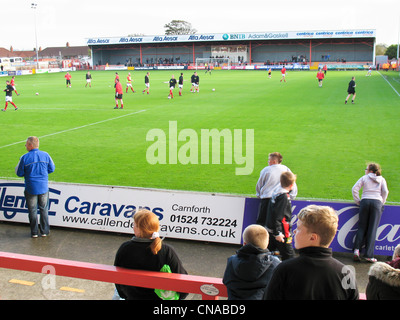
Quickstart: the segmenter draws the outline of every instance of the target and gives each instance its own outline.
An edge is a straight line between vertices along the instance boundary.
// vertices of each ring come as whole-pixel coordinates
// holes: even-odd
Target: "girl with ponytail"
[[[130,240],[123,243],[117,252],[115,259],[114,265],[122,268],[154,271],[160,271],[164,265],[169,265],[172,273],[187,274],[174,248],[164,243],[160,237],[159,230],[160,229],[158,216],[146,209],[141,209],[133,215],[134,223],[133,229],[134,233],[134,237]],[[124,299],[133,300],[147,300],[160,299],[153,289],[129,286],[116,284],[116,288],[120,297]],[[183,299],[188,295],[185,293],[180,293],[180,299]]]

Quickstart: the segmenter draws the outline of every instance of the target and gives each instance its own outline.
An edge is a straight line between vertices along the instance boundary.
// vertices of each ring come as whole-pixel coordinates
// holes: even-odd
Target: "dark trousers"
[[[294,257],[295,253],[292,245],[292,241],[286,238],[285,237],[285,242],[278,242],[273,234],[269,233],[269,241],[268,250],[272,252],[277,251],[279,251],[279,253],[283,261]]]
[[[359,225],[354,244],[354,249],[360,249],[365,242],[365,247],[366,249],[364,255],[365,258],[372,258],[374,255],[374,249],[376,237],[377,230],[381,217],[383,209],[383,205],[381,201],[372,199],[362,199],[360,204],[359,213]]]
[[[259,207],[258,214],[256,222],[256,224],[262,225],[262,226],[266,227],[266,222],[268,207],[271,198],[263,198],[265,199],[261,199]]]

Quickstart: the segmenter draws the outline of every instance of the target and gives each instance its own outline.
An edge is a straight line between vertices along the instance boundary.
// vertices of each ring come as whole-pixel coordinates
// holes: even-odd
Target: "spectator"
[[[295,247],[299,253],[298,257],[284,261],[277,266],[269,283],[265,298],[268,300],[349,300],[358,299],[358,291],[354,273],[342,263],[332,257],[332,251],[329,246],[334,238],[338,227],[338,217],[336,213],[332,208],[324,206],[309,205],[301,210],[298,215],[297,229],[294,232]]]
[[[394,251],[393,256],[391,261],[387,262],[391,267],[398,269],[400,269],[400,244],[398,245],[397,245]]]
[[[120,267],[131,269],[135,269],[153,271],[160,271],[164,265],[169,265],[172,273],[188,274],[187,273],[173,248],[163,242],[158,233],[159,229],[159,219],[155,214],[148,210],[142,209],[134,214],[134,237],[130,240],[122,244],[118,250],[115,259],[114,265]],[[160,299],[153,289],[116,284],[116,288],[120,297],[127,300],[155,300]],[[180,293],[180,299],[184,299],[188,293]]]
[[[375,163],[370,163],[365,170],[365,175],[358,180],[352,189],[353,198],[356,204],[360,206],[359,213],[359,225],[354,244],[354,251],[353,256],[355,261],[360,261],[360,251],[361,245],[365,244],[366,249],[364,255],[365,260],[369,262],[374,262],[378,261],[373,256],[377,230],[385,203],[389,192],[387,187],[386,180],[381,175],[381,169],[379,165]],[[359,193],[361,189],[363,190],[361,199],[360,201]]]
[[[48,185],[48,174],[52,173],[55,169],[54,162],[48,153],[39,150],[39,138],[32,136],[27,139],[25,146],[28,152],[20,158],[19,162],[15,170],[16,174],[20,177],[24,177],[25,181],[25,189],[24,193],[26,200],[31,231],[31,236],[36,239],[40,230],[42,237],[46,237],[49,233],[50,229],[48,218],[49,190]],[[38,227],[37,215],[38,207],[40,212],[40,224]]]
[[[366,296],[368,300],[400,300],[400,245],[397,245],[394,252],[392,261],[386,263],[384,262],[377,262],[372,265],[368,273],[369,277],[369,281],[367,285],[366,292]]]
[[[269,153],[268,162],[268,166],[261,170],[259,179],[256,186],[256,193],[257,197],[261,199],[257,218],[256,223],[266,227],[266,218],[268,207],[272,194],[276,187],[278,187],[280,183],[280,177],[283,172],[291,171],[286,165],[281,164],[282,160],[282,156],[279,152]],[[293,200],[297,195],[297,185],[295,184],[293,188],[289,193],[291,199]]]
[[[281,174],[280,182],[280,186],[275,189],[273,193],[272,198],[269,204],[266,222],[268,231],[270,232],[270,239],[268,249],[271,251],[279,251],[283,261],[294,257],[294,252],[292,244],[292,224],[291,226],[292,210],[289,193],[294,187],[296,180],[296,175],[288,171]]]
[[[243,233],[243,246],[238,250],[236,255],[229,257],[223,279],[223,283],[227,286],[228,296],[228,300],[261,300],[263,296],[274,269],[280,262],[278,258],[272,255],[267,249],[268,245],[269,237],[267,230],[262,226],[255,224],[248,226]]]

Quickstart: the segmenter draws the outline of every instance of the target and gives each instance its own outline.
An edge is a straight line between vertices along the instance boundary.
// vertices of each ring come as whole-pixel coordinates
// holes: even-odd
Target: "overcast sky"
[[[190,1],[186,0],[173,1],[163,0],[116,0],[112,1],[72,0],[63,1],[57,0],[11,0],[4,4],[0,24],[1,29],[0,46],[9,49],[12,45],[15,50],[32,50],[35,46],[35,15],[36,19],[38,47],[47,47],[64,46],[68,42],[73,46],[86,45],[86,39],[93,37],[117,37],[132,34],[159,35],[164,34],[164,25],[174,19],[188,21],[200,33],[260,32],[273,31],[321,30],[364,29],[375,29],[377,33],[377,43],[398,44],[400,21],[399,0],[337,0],[333,1],[319,0],[233,0],[229,1],[207,0]],[[31,9],[31,3],[37,3],[37,9]]]

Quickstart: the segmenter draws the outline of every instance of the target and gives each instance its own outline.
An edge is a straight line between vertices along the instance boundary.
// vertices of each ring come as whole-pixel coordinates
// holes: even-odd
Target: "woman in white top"
[[[359,213],[359,225],[354,244],[354,261],[360,261],[360,248],[365,242],[365,250],[364,257],[367,262],[376,262],[376,260],[373,256],[377,230],[381,217],[384,205],[386,201],[389,192],[387,186],[386,180],[381,175],[381,169],[379,165],[375,163],[370,163],[365,170],[365,175],[358,180],[353,187],[352,190],[353,197],[356,204],[360,206]],[[360,198],[359,193],[362,188],[362,192],[361,201]]]

